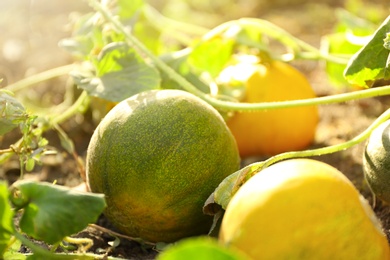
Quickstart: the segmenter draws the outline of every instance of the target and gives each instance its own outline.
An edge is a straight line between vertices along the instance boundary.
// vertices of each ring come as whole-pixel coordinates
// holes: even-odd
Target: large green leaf
[[[144,5],[144,1],[142,0],[130,0],[132,1],[126,0],[119,0],[117,1],[118,7],[118,13],[120,18],[125,20],[128,19],[132,18],[136,12],[140,10]]]
[[[188,58],[188,62],[198,70],[208,72],[213,78],[217,76],[220,72],[226,65],[232,54],[235,42],[232,38],[227,38],[215,37],[215,38],[202,42],[195,46],[193,50],[190,54]]]
[[[350,41],[347,34],[343,32],[339,32],[341,33],[336,33],[328,35],[324,37],[323,42],[326,42],[327,47],[328,47],[327,51],[332,54],[339,55],[352,55],[361,49],[362,45],[363,44],[359,45]],[[347,81],[343,75],[346,65],[332,62],[326,62],[326,71],[330,81],[334,86],[339,87],[343,87],[347,85]],[[363,39],[363,36],[358,38]],[[357,38],[357,36],[353,36]]]
[[[92,72],[84,71],[74,72],[73,75],[78,86],[86,90],[89,95],[99,97],[103,99],[115,102],[119,102],[140,92],[159,88],[160,84],[160,77],[158,71],[153,67],[145,63],[141,57],[137,54],[133,48],[129,47],[126,43],[120,42],[116,42],[108,44],[104,47],[95,63],[96,76]]]
[[[18,126],[22,122],[27,118],[27,114],[22,104],[18,100],[14,98],[10,92],[4,90],[0,90],[0,135],[6,134]]]
[[[384,47],[387,34],[390,32],[390,15],[376,31],[370,41],[353,56],[344,72],[344,75],[349,83],[360,86],[366,86],[370,87],[376,80],[384,79],[385,80],[390,79],[390,73],[388,63],[388,61],[390,50]]]
[[[22,242],[19,240],[15,240],[12,244],[7,250],[3,256],[5,260],[9,259],[12,260],[23,260],[27,259],[27,256],[19,252],[20,249],[22,245]],[[1,253],[0,255],[0,260],[1,258]]]
[[[180,260],[184,259],[189,260],[196,260],[200,259],[205,260],[242,260],[247,259],[242,253],[237,250],[232,248],[228,248],[218,243],[215,239],[208,237],[198,237],[196,238],[188,238],[180,241],[176,244],[170,247],[161,253],[157,258],[159,260]]]
[[[0,181],[0,259],[2,259],[2,257],[5,252],[7,245],[9,244],[11,235],[14,231],[12,222],[13,220],[13,212],[9,203],[8,198],[9,197],[7,184],[3,181]]]
[[[210,89],[206,82],[202,81],[200,77],[194,72],[188,62],[188,58],[189,52],[185,50],[176,52],[165,54],[159,57],[163,61],[174,70],[182,76],[188,81],[200,90],[205,93],[209,93]],[[181,86],[174,80],[170,76],[163,72],[161,72],[161,88],[166,89],[179,89],[184,90],[182,86]]]
[[[67,38],[63,39],[59,42],[59,45],[66,50],[76,57],[84,60],[88,60],[89,56],[94,52],[103,48],[104,44],[104,39],[102,27],[102,24],[98,22],[97,15],[96,13],[88,13],[81,17],[75,22],[74,27],[71,38]]]
[[[66,187],[40,182],[20,181],[13,184],[11,200],[16,208],[23,208],[24,210],[19,224],[22,231],[34,238],[52,244],[59,242],[65,237],[78,232],[85,228],[90,223],[94,223],[105,207],[105,203],[104,196],[100,194],[85,193],[76,191]]]

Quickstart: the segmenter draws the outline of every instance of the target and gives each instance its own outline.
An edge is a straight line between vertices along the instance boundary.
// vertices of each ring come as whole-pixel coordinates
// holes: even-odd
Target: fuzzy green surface
[[[102,121],[93,134],[88,150],[87,161],[87,176],[91,191],[105,194],[108,206],[105,213],[108,218],[119,230],[128,235],[155,242],[170,242],[185,237],[206,233],[210,227],[212,218],[203,214],[202,209],[204,202],[225,177],[239,169],[240,159],[235,141],[219,113],[212,107],[200,99],[186,92],[178,90],[159,90],[141,93],[118,104]]]
[[[387,203],[390,203],[390,120],[383,123],[372,132],[366,146],[363,158],[363,167],[365,178],[374,194],[380,199]]]

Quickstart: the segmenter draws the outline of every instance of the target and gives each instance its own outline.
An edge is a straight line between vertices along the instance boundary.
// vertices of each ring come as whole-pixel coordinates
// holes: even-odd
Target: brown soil
[[[74,11],[87,12],[89,8],[81,1],[30,1],[16,0],[0,2],[0,30],[2,34],[0,42],[0,76],[5,79],[1,86],[12,83],[29,75],[72,62],[71,57],[57,46],[59,40],[70,35],[67,26],[69,14]],[[339,104],[320,106],[321,120],[313,147],[323,147],[346,141],[363,131],[384,111],[389,107],[390,97],[380,97],[353,101]],[[277,7],[262,6],[263,9],[258,11],[260,17],[274,22],[302,39],[315,45],[319,45],[321,35],[327,34],[335,20],[332,12],[335,6],[326,4],[332,1],[321,1],[315,5],[309,4],[298,6],[294,5],[281,7],[281,1],[275,1]],[[315,158],[334,166],[347,176],[370,202],[383,225],[385,232],[389,237],[390,223],[390,208],[379,201],[373,206],[373,198],[364,180],[361,163],[364,143],[349,149],[333,154],[320,156]],[[57,135],[53,132],[49,132],[45,135],[50,141],[50,145],[61,151],[58,155],[46,158],[42,166],[36,167],[32,173],[28,173],[26,178],[51,182],[56,180],[58,184],[75,187],[82,183],[75,160],[72,156],[62,151]],[[102,253],[110,251],[110,255],[122,257],[126,259],[153,259],[158,254],[156,248],[122,238],[119,246],[114,248],[108,244],[114,237],[99,229],[89,227],[77,236],[92,238],[95,244],[90,250],[96,253]],[[85,152],[91,135],[96,125],[91,119],[90,111],[83,116],[79,116],[68,121],[62,127],[77,145],[76,149],[80,156],[85,157]],[[29,102],[39,100],[41,105],[57,104],[63,100],[66,78],[59,78],[36,86],[21,98]],[[306,74],[319,96],[330,95],[341,91],[330,86],[325,75],[323,65],[313,62],[305,62],[295,64]],[[20,173],[17,158],[13,158],[0,168],[0,179],[6,179],[10,183],[16,180]],[[0,138],[0,149],[7,147],[18,138],[18,133],[14,132]],[[103,215],[97,224],[107,228],[112,228]],[[243,160],[247,163],[260,158]],[[21,252],[28,252],[28,248],[22,248]],[[303,13],[302,9],[311,10]]]

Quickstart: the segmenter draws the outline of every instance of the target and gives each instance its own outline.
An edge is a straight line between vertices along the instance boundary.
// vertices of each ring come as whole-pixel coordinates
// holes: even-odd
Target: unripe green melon
[[[363,167],[365,178],[370,188],[375,195],[380,199],[387,203],[390,203],[390,120],[385,122],[380,125],[372,132],[368,141],[365,148],[363,159]]]
[[[240,158],[235,140],[219,113],[211,106],[199,98],[187,92],[179,90],[155,90],[138,94],[121,102],[112,109],[100,123],[92,136],[87,152],[87,181],[92,192],[105,193],[107,204],[105,215],[119,231],[130,236],[154,242],[171,242],[186,237],[206,233],[211,226],[212,218],[203,214],[202,208],[205,201],[224,178],[239,169]]]

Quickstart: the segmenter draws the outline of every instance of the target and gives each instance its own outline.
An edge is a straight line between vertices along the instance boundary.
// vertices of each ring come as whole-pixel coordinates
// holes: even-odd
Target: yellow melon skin
[[[340,259],[359,259],[382,260],[390,258],[388,242],[373,212],[365,200],[347,178],[340,172],[329,165],[318,161],[307,159],[292,159],[275,164],[258,173],[243,185],[234,196],[227,207],[221,226],[219,239],[224,244],[241,250],[253,259],[294,259],[298,260],[313,259],[319,260]]]
[[[98,126],[91,139],[88,149],[86,164],[87,180],[90,188],[93,192],[105,194],[108,206],[104,213],[117,229],[127,235],[154,242],[172,242],[184,237],[207,233],[213,218],[202,213],[203,203],[225,177],[239,169],[240,160],[237,146],[233,137],[219,113],[210,105],[190,93],[178,90],[155,90],[141,93],[121,102],[111,110]]]
[[[316,130],[319,120],[318,106],[300,106],[300,107],[276,109],[272,110],[238,112],[226,122],[235,137],[242,157],[256,156],[261,155],[274,155],[279,153],[304,149],[310,145],[315,138]],[[246,82],[246,90],[245,97],[241,102],[256,103],[306,99],[315,97],[316,95],[310,84],[303,74],[290,65],[286,63],[278,61],[274,61],[267,65],[260,64],[254,65],[255,70]]]

